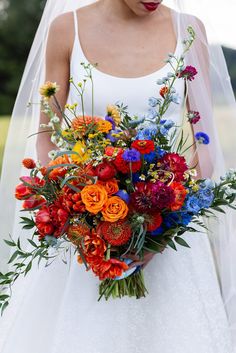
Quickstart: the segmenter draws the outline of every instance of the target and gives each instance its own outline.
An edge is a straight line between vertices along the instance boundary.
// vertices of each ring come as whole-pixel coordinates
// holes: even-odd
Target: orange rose
[[[84,204],[85,204],[86,210],[94,214],[96,214],[102,210],[104,205],[107,201],[108,197],[106,189],[103,186],[95,184],[91,185],[85,186],[81,192],[81,197]]]
[[[110,196],[118,192],[119,190],[119,188],[118,183],[116,179],[110,179],[112,180],[104,181],[100,181],[102,180],[97,181],[96,185],[100,185],[104,187],[106,189],[108,196]]]
[[[106,202],[102,211],[102,214],[105,220],[106,221],[111,222],[115,222],[119,220],[119,219],[123,219],[127,216],[128,212],[128,208],[126,203],[120,198],[117,196],[113,196],[109,198],[108,198],[107,202]]]

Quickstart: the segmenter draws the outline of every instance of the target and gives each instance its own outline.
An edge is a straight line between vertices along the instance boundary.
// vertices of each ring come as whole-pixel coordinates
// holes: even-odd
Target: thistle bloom
[[[206,145],[210,143],[210,139],[208,135],[206,133],[202,132],[199,132],[195,134],[195,137],[198,143],[200,144],[204,144]]]
[[[196,68],[190,65],[188,66],[186,66],[184,70],[181,71],[178,75],[179,78],[183,78],[190,81],[194,80],[196,75],[197,75],[198,72],[197,72]]]
[[[188,121],[192,124],[196,124],[201,118],[201,117],[198,111],[189,111],[187,114]]]

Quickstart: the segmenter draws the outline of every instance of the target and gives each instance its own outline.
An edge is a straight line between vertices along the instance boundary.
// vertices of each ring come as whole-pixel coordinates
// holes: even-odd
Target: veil
[[[198,152],[202,177],[211,177],[217,180],[221,175],[225,174],[226,168],[235,167],[236,161],[227,161],[227,146],[223,149],[224,141],[220,143],[219,133],[223,124],[226,136],[232,136],[232,131],[236,131],[236,104],[226,64],[222,50],[219,45],[211,44],[211,37],[215,30],[207,24],[204,11],[206,4],[203,0],[196,1],[186,0],[164,0],[164,5],[171,6],[173,22],[176,32],[183,40],[187,34],[186,29],[190,24],[196,32],[196,40],[186,58],[186,63],[196,67],[199,74],[189,87],[188,99],[191,110],[196,110],[200,112],[202,118],[195,129],[206,132],[211,137],[211,143],[206,147],[200,146]],[[71,11],[94,2],[93,0],[48,0],[30,52],[12,115],[5,149],[0,188],[0,271],[6,271],[10,249],[2,242],[9,234],[17,238],[19,234],[14,227],[19,221],[19,211],[20,203],[16,203],[14,196],[14,189],[18,182],[19,176],[23,174],[21,162],[24,157],[36,158],[36,136],[27,138],[38,130],[40,110],[39,104],[32,104],[27,108],[29,102],[35,103],[40,101],[38,90],[40,85],[44,82],[45,62],[45,51],[48,32],[51,22],[60,14]],[[222,295],[236,347],[236,222],[229,210],[226,215],[221,216],[209,226],[209,236],[213,252]],[[217,123],[215,119],[216,110],[221,105],[221,115]],[[221,7],[220,1],[216,0],[212,6],[217,7],[217,1]],[[214,8],[211,15],[214,16]]]

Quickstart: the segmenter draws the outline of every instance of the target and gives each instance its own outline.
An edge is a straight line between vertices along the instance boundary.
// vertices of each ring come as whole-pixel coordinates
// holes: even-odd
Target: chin
[[[159,9],[162,2],[161,0],[157,1],[153,0],[153,1],[146,0],[142,1],[135,1],[135,5],[132,1],[126,0],[126,3],[135,15],[142,17],[149,16],[157,12]]]

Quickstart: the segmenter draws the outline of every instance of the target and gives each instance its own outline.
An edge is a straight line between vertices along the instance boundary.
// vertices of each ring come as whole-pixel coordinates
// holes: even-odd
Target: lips
[[[145,10],[151,11],[155,11],[160,4],[161,3],[149,2],[142,2],[143,6],[147,9]]]

